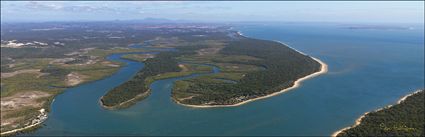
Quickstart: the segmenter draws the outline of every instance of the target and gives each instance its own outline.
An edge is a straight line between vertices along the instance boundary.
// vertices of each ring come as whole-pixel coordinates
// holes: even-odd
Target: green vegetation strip
[[[339,133],[337,136],[400,136],[425,136],[425,129],[424,131],[425,124],[424,115],[425,111],[424,100],[424,90],[422,89],[421,91],[408,97],[403,101],[393,106],[374,112],[368,113],[361,119],[360,124],[352,128],[350,128]]]

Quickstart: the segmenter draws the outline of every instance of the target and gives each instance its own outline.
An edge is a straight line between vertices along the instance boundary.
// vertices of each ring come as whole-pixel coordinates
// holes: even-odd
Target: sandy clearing
[[[65,81],[67,86],[74,86],[79,84],[83,82],[85,78],[85,76],[75,72],[70,72],[72,73],[69,73],[66,77]]]
[[[1,98],[1,112],[7,111],[10,110],[16,110],[25,107],[41,107],[43,102],[38,102],[37,100],[41,98],[48,97],[52,94],[50,94],[45,92],[37,91],[28,91],[24,92],[20,92],[10,96],[4,97]],[[3,112],[2,115],[3,117]]]
[[[177,65],[183,70],[180,72],[185,72],[189,70],[186,66],[187,65],[181,64]]]
[[[212,55],[217,53],[223,48],[225,47],[219,46],[221,47],[217,47],[207,48],[201,49],[197,51],[198,55]]]
[[[22,70],[19,70],[12,72],[5,73],[1,73],[1,78],[7,78],[12,77],[19,74],[26,73],[40,73],[40,69],[26,69]]]
[[[23,122],[27,124],[22,128],[12,130],[3,132],[0,134],[3,135],[13,133],[15,132],[24,130],[35,126],[43,122],[47,117],[47,113],[44,112],[43,105],[45,102],[45,100],[40,101],[39,99],[45,98],[51,96],[51,94],[45,92],[37,91],[27,91],[23,92],[19,92],[10,96],[4,97],[1,98],[1,127],[9,126],[14,128],[18,128],[19,124]],[[37,108],[35,109],[41,108],[40,110],[39,109],[40,113],[36,118],[29,120],[31,121],[23,121],[22,122],[23,118],[22,116],[16,117],[4,117],[7,115],[24,109],[28,109],[29,108]]]

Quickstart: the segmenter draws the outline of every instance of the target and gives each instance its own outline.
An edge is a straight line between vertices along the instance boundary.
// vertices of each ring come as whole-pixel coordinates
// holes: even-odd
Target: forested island
[[[425,111],[424,100],[424,89],[422,89],[401,99],[396,105],[390,106],[373,112],[367,113],[356,121],[356,125],[352,127],[344,129],[335,133],[334,136],[342,137],[345,136],[425,136],[425,120],[424,116]]]
[[[182,62],[193,64],[206,64],[216,66],[220,68],[221,72],[216,74],[207,75],[186,80],[177,81],[172,92],[172,99],[176,102],[183,105],[199,107],[235,105],[253,99],[265,97],[291,87],[296,87],[297,80],[315,73],[324,73],[323,63],[313,58],[303,54],[279,42],[249,38],[241,35],[234,31],[226,30],[216,33],[207,33],[207,35],[175,36],[178,40],[174,40],[172,44],[166,45],[162,45],[162,47],[175,48],[176,51],[163,52],[154,57],[144,61],[145,67],[141,70],[130,80],[110,91],[101,98],[101,104],[106,108],[124,108],[129,106],[137,101],[148,97],[150,93],[149,86],[155,80],[166,78],[182,76],[195,73],[182,73]],[[172,39],[163,39],[168,42]]]

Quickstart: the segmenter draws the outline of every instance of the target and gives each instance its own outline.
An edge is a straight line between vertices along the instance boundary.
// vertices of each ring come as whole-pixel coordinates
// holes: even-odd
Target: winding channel
[[[130,54],[156,54],[160,52],[130,52],[126,53],[120,53],[112,54],[107,57],[107,60],[117,62],[121,62],[127,64],[115,73],[108,77],[97,81],[86,83],[76,87],[65,90],[64,93],[57,96],[52,104],[51,112],[49,114],[49,118],[44,122],[44,126],[33,134],[27,134],[30,135],[99,135],[105,134],[109,135],[114,134],[131,134],[131,132],[123,132],[111,130],[103,131],[106,129],[118,129],[119,125],[128,125],[134,123],[133,118],[137,116],[138,113],[144,113],[138,109],[149,105],[149,107],[155,107],[165,109],[164,107],[176,107],[177,104],[174,103],[171,98],[171,92],[173,83],[177,81],[220,72],[219,68],[215,66],[207,64],[195,64],[198,65],[209,66],[213,68],[212,72],[206,73],[198,73],[180,77],[172,78],[156,81],[151,84],[152,94],[146,99],[140,102],[128,109],[118,110],[113,111],[102,108],[99,104],[98,100],[111,89],[129,80],[140,70],[144,68],[144,63],[121,58],[122,56]],[[163,49],[160,51],[172,51],[175,49]],[[132,46],[133,49],[138,47]],[[133,133],[139,135],[141,133]]]

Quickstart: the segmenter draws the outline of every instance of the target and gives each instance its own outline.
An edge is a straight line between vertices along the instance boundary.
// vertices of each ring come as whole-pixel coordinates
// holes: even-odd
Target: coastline
[[[52,100],[49,104],[48,107],[43,108],[43,110],[50,110],[51,105],[54,103],[56,96],[63,94],[66,89],[76,87],[81,85],[90,83],[94,82],[111,77],[116,72],[125,65],[120,64],[117,70],[98,79],[83,81],[82,82],[75,85],[69,86],[53,86],[56,88],[62,88],[65,90],[61,90],[60,93],[54,95],[53,99]],[[1,136],[8,135],[12,135],[17,133],[18,132],[27,132],[27,130],[34,128],[38,126],[44,122],[48,117],[48,113],[50,112],[43,111],[44,114],[40,114],[36,119],[31,119],[34,120],[39,119],[41,120],[37,123],[29,125],[28,126],[17,129],[15,129],[0,133]],[[113,53],[106,55],[105,58],[113,54],[118,54],[116,53]],[[43,116],[45,117],[42,117]]]
[[[171,99],[177,104],[182,105],[187,107],[198,108],[204,108],[223,107],[234,107],[246,104],[254,101],[263,99],[275,96],[283,93],[293,89],[298,88],[301,84],[302,81],[315,77],[322,74],[327,73],[328,69],[328,67],[325,63],[320,60],[313,57],[310,57],[313,59],[317,61],[321,64],[321,68],[320,71],[319,71],[298,79],[295,81],[293,86],[286,88],[282,90],[268,95],[255,98],[246,100],[235,104],[227,105],[193,105],[180,103],[180,102],[173,98]]]
[[[299,53],[309,57],[321,64],[321,69],[318,71],[311,74],[298,79],[295,81],[293,86],[286,88],[282,90],[268,95],[255,98],[246,100],[235,104],[227,105],[193,105],[180,103],[179,101],[173,98],[171,99],[177,104],[182,105],[187,107],[198,108],[204,108],[223,107],[234,107],[249,103],[253,101],[254,101],[267,98],[278,95],[282,93],[286,92],[292,89],[294,89],[300,86],[302,81],[315,77],[319,75],[324,74],[328,72],[328,68],[327,64],[320,60],[316,58],[309,56],[306,54],[295,49],[284,43],[279,41],[274,41],[288,47]],[[237,34],[243,37],[246,37],[239,31],[237,31]]]
[[[64,93],[64,90],[62,90],[62,91],[54,96],[52,100],[49,104],[49,107],[47,108],[43,108],[44,112],[42,112],[44,113],[39,115],[34,119],[31,120],[35,120],[39,119],[39,122],[29,125],[25,127],[20,128],[7,131],[3,132],[0,133],[1,136],[17,134],[15,133],[20,132],[25,132],[28,130],[36,127],[43,123],[48,117],[48,112],[45,111],[46,109],[50,110],[51,105],[54,103],[56,96],[57,96]],[[117,72],[115,70],[114,72],[104,76],[99,79],[90,80],[79,83],[77,85],[60,87],[54,87],[57,88],[64,88],[64,89],[76,87],[81,85],[98,81],[112,76],[112,75]],[[106,55],[108,56],[116,53],[111,53],[113,54]],[[121,64],[120,67],[122,67]],[[40,109],[39,111],[41,111]]]
[[[44,122],[47,118],[47,114],[45,110],[46,109],[40,109],[39,111],[40,113],[36,118],[31,121],[32,124],[26,126],[21,128],[11,130],[3,132],[0,134],[1,136],[5,136],[17,133],[17,132],[24,131],[29,129],[34,128],[37,126],[38,126]]]
[[[412,93],[406,95],[399,99],[396,104],[392,104],[385,106],[385,107],[374,110],[375,111],[366,112],[358,118],[355,120],[355,124],[354,124],[351,126],[343,128],[335,132],[331,135],[331,137],[335,137],[339,134],[346,130],[353,128],[361,124],[361,122],[363,119],[367,114],[375,112],[392,107],[392,106],[397,105],[401,103],[407,99],[407,98],[420,92],[421,90],[419,89]]]
[[[104,96],[103,96],[99,99],[99,103],[102,107],[103,108],[110,110],[114,110],[128,107],[132,105],[133,103],[137,103],[134,101],[148,97],[151,92],[151,91],[149,88],[148,91],[144,93],[139,94],[137,95],[133,98],[124,102],[121,102],[120,104],[112,106],[105,106],[102,101],[102,100]]]

